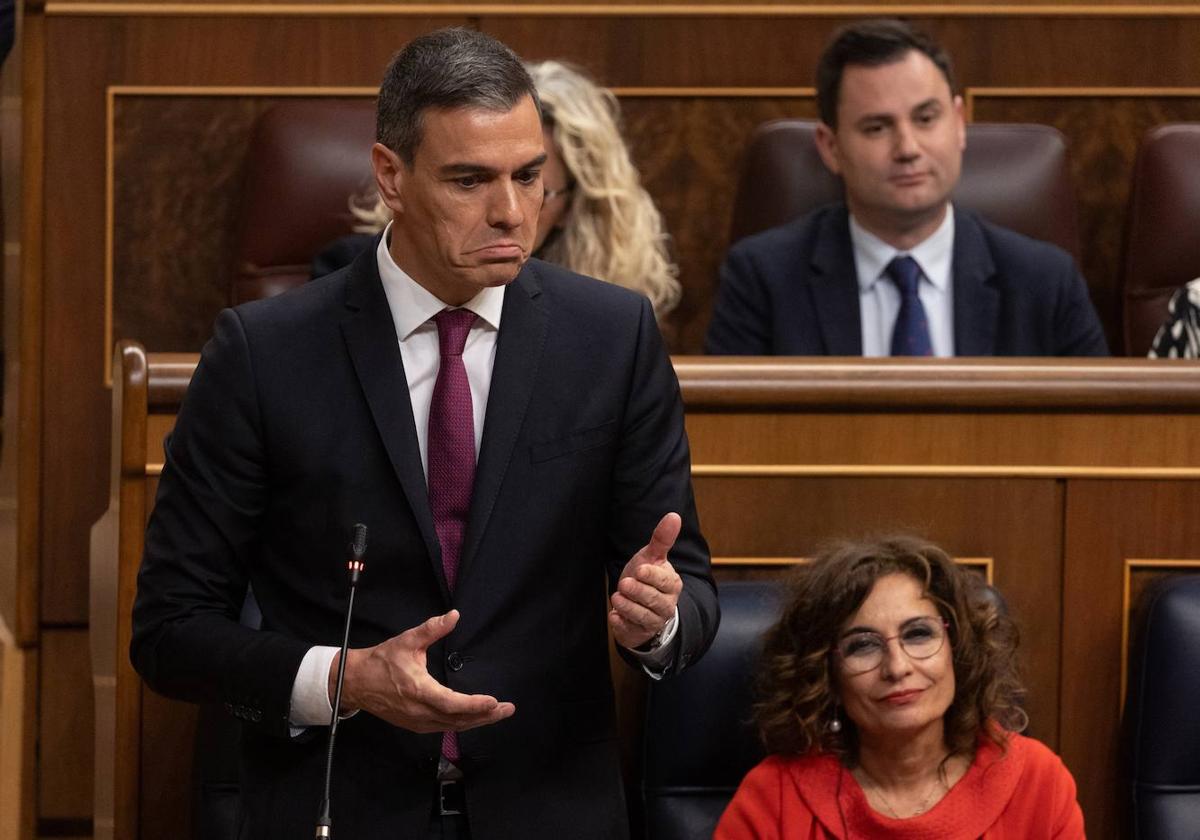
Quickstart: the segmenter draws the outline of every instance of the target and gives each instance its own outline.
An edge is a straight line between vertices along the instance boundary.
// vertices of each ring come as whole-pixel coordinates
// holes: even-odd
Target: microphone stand
[[[326,760],[323,795],[316,825],[315,840],[332,840],[332,822],[330,814],[332,765],[338,724],[340,719],[339,713],[356,587],[361,573],[365,567],[363,560],[365,554],[367,527],[360,523],[355,525],[351,551],[351,558],[348,562],[349,578],[349,594],[333,701]]]

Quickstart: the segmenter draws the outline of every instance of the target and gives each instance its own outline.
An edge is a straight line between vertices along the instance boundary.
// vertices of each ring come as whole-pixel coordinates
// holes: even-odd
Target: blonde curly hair
[[[652,199],[642,185],[620,131],[620,108],[612,92],[595,84],[579,70],[561,62],[550,60],[526,65],[535,84],[542,106],[543,120],[561,154],[571,181],[570,204],[559,230],[549,235],[537,256],[576,272],[609,281],[647,295],[659,319],[674,309],[682,296],[677,267],[670,258],[663,220]],[[367,233],[379,232],[391,219],[391,212],[375,195],[351,199],[351,209],[358,221],[355,231]]]

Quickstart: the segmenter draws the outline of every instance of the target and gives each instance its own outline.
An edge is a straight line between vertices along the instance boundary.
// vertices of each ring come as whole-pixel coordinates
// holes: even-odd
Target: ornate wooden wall
[[[675,236],[686,289],[685,301],[669,323],[676,351],[698,350],[707,323],[717,263],[726,246],[731,190],[742,144],[751,126],[769,117],[812,114],[807,92],[818,51],[831,28],[853,16],[890,12],[912,16],[949,46],[976,119],[1050,122],[1064,131],[1071,145],[1086,253],[1084,268],[1112,340],[1116,340],[1119,241],[1133,152],[1141,132],[1158,122],[1200,118],[1200,7],[1182,0],[1154,5],[996,3],[875,5],[597,3],[222,3],[212,0],[170,3],[29,2],[24,60],[26,116],[22,326],[22,357],[19,638],[41,648],[37,813],[44,836],[86,835],[91,830],[91,740],[72,733],[89,727],[87,531],[105,510],[110,393],[105,381],[111,340],[122,335],[143,339],[151,351],[196,351],[221,303],[229,264],[230,212],[237,204],[242,152],[251,119],[274,98],[297,95],[369,95],[393,50],[416,33],[453,23],[479,27],[505,40],[527,58],[569,57],[621,92],[635,157]]]

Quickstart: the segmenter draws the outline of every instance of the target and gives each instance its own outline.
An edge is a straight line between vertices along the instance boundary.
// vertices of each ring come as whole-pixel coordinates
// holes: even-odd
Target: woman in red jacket
[[[839,545],[798,569],[788,605],[766,638],[755,718],[770,756],[747,775],[719,823],[714,840],[924,838],[967,839],[982,838],[1084,838],[1084,828],[1073,779],[1061,760],[1042,744],[1019,734],[1027,719],[1018,702],[1023,690],[1014,669],[1017,629],[989,596],[979,575],[961,569],[938,547],[912,538],[893,538],[878,542]]]

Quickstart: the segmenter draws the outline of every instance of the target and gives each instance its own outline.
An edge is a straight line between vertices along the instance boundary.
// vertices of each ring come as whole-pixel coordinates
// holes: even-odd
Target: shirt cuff
[[[329,646],[314,646],[308,650],[301,662],[293,684],[289,716],[290,730],[293,737],[297,736],[308,726],[328,726],[332,716],[332,707],[329,695],[329,669],[340,648]],[[344,715],[342,719],[352,716],[354,712]]]
[[[674,661],[675,651],[674,641],[677,635],[679,623],[679,613],[676,605],[673,616],[665,625],[658,638],[647,651],[629,650],[638,659],[647,675],[653,679],[660,680]]]

